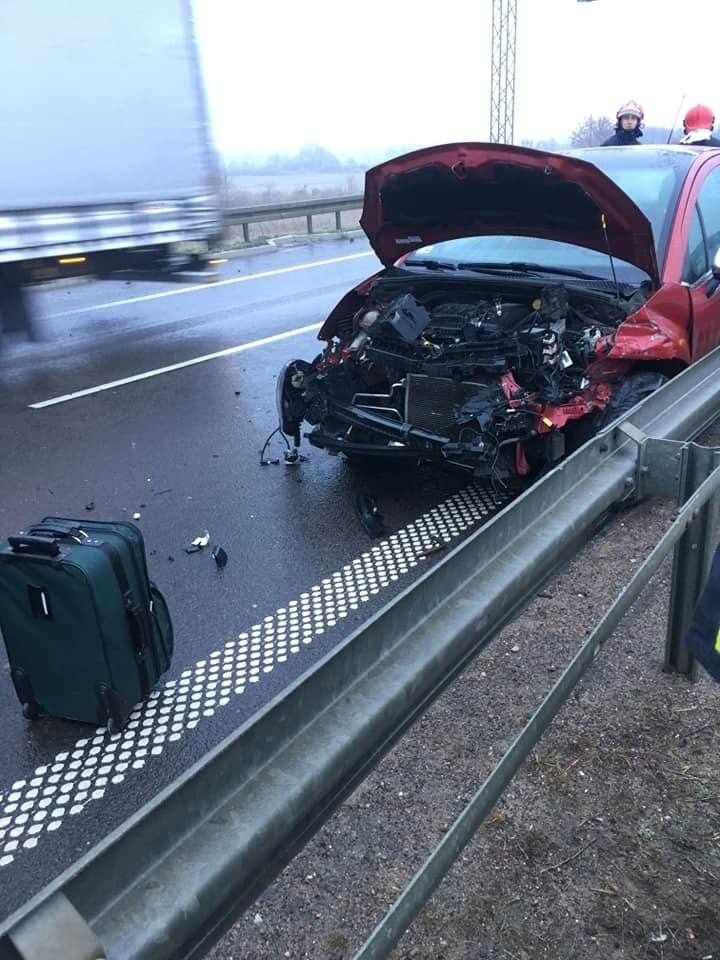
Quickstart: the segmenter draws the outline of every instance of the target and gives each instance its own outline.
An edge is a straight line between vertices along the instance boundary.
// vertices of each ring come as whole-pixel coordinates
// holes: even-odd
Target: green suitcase
[[[121,730],[134,706],[144,700],[170,665],[173,649],[173,627],[165,599],[148,575],[144,542],[141,530],[131,522],[87,521],[57,517],[47,517],[0,544],[0,628],[7,651],[14,685],[27,718],[42,714],[104,725],[114,732]]]

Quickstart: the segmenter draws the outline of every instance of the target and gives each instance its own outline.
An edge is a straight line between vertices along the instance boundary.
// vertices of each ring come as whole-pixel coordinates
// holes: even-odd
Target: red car
[[[303,421],[312,427],[306,435],[312,445],[353,458],[375,456],[450,463],[508,486],[524,485],[720,341],[720,149],[677,146],[609,147],[548,153],[507,145],[460,143],[426,148],[388,161],[367,171],[361,224],[384,268],[346,294],[326,319],[317,337],[326,344],[314,361],[294,360],[284,366],[277,385],[281,429],[299,445]]]

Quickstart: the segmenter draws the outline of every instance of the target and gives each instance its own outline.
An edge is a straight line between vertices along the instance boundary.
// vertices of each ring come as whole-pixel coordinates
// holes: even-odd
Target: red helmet
[[[701,104],[697,104],[689,109],[686,114],[684,120],[684,125],[686,132],[701,129],[712,129],[715,119],[713,112],[708,106]]]
[[[642,121],[644,117],[644,112],[642,107],[636,100],[630,100],[620,106],[616,115],[616,119],[619,120],[623,116],[627,116],[627,115],[635,117],[640,121]]]

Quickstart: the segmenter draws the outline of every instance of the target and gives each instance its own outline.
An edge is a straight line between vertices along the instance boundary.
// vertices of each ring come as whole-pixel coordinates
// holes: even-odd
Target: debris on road
[[[368,494],[362,493],[358,493],[356,497],[356,511],[363,527],[370,537],[375,538],[388,534],[388,532],[384,524],[383,518],[374,499]]]
[[[187,554],[198,552],[208,545],[210,538],[209,531],[206,530],[203,534],[193,539],[184,549]]]
[[[226,551],[220,546],[213,547],[212,556],[218,568],[221,569],[226,566],[228,557]]]

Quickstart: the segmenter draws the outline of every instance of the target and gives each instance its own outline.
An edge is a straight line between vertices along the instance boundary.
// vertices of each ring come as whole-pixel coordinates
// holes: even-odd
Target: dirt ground
[[[391,956],[396,960],[678,960],[720,958],[720,688],[701,670],[697,683],[662,671],[670,577],[668,560],[612,636],[540,742]],[[657,499],[618,515],[437,701],[209,955],[212,960],[350,960],[517,735],[611,601],[666,528],[673,505]]]

